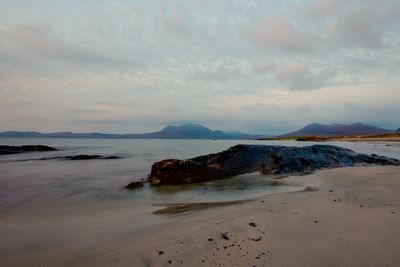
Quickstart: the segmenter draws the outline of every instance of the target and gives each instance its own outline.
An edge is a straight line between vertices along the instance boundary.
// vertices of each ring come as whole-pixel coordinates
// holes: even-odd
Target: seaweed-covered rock
[[[161,185],[170,184],[185,184],[227,178],[250,172],[259,171],[263,174],[278,174],[301,173],[313,171],[319,169],[326,168],[345,167],[363,165],[393,165],[400,166],[399,160],[381,156],[373,156],[357,153],[351,150],[335,146],[327,145],[315,145],[302,147],[269,146],[263,145],[237,145],[221,152],[184,160],[173,159],[169,159],[154,163],[148,179],[149,183],[153,185],[157,184]]]

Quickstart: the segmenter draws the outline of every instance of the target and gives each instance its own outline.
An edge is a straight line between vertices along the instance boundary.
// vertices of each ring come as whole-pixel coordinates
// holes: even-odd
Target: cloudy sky
[[[216,129],[275,134],[294,130],[310,122],[333,123],[364,122],[391,129],[400,128],[400,0],[326,0],[306,1],[298,0],[222,1],[184,0],[180,1],[50,0],[0,0],[0,130],[74,131],[79,132],[143,132],[157,130],[168,124],[194,122]]]

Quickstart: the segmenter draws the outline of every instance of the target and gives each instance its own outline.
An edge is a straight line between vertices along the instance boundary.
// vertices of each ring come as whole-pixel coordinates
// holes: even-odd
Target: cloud
[[[336,75],[335,71],[328,69],[321,70],[320,72],[311,72],[310,68],[306,65],[302,63],[289,63],[278,71],[277,78],[280,81],[289,89],[294,91],[318,89],[325,85],[327,81],[328,81]]]
[[[33,23],[29,25],[22,24],[11,27],[2,34],[3,40],[2,45],[3,49],[6,48],[9,63],[26,65],[29,61],[38,67],[38,61],[52,65],[57,64],[65,67],[65,64],[79,65],[116,66],[140,66],[141,64],[128,59],[102,52],[91,46],[87,47],[80,45],[59,37],[54,33],[54,29],[47,24],[43,23]]]
[[[251,72],[255,74],[259,74],[263,73],[268,72],[275,69],[276,68],[276,64],[275,61],[267,59],[261,61],[259,61],[252,64],[251,68]]]
[[[179,14],[175,14],[174,16],[170,16],[165,18],[164,20],[165,26],[168,31],[176,36],[187,38],[191,37],[192,33],[187,22],[188,19],[187,16]]]
[[[332,15],[338,11],[341,7],[343,4],[344,0],[319,0],[321,1],[316,1],[312,3],[305,6],[304,10],[305,16],[311,19],[323,19],[328,17]]]
[[[378,11],[364,8],[348,11],[334,19],[330,21],[327,29],[329,37],[332,39],[348,45],[360,45],[369,48],[378,48],[382,46],[382,41],[385,31],[385,26],[386,16],[385,12]]]
[[[235,80],[237,78],[241,75],[243,71],[240,66],[223,64],[221,63],[211,65],[200,65],[196,67],[190,75],[191,79],[207,81],[211,81],[222,82],[231,80]]]
[[[269,16],[258,28],[256,34],[256,38],[260,47],[266,51],[277,50],[288,52],[298,52],[307,51],[313,48],[310,42],[310,37],[304,33],[300,33],[291,22],[288,17],[284,16]]]
[[[305,16],[313,20],[317,24],[323,25],[325,20],[327,24],[325,33],[321,34],[321,39],[325,39],[325,43],[331,48],[340,46],[349,48],[357,46],[370,49],[382,48],[384,45],[385,37],[388,33],[397,32],[400,25],[400,2],[393,0],[388,0],[376,1],[372,0],[356,1],[332,0],[319,0],[305,7]]]
[[[377,102],[381,101],[382,112],[394,121],[398,120],[387,104],[395,106],[398,99],[400,38],[399,0],[354,0],[216,1],[169,1],[89,1],[73,1],[67,5],[56,1],[35,4],[31,1],[5,1],[0,12],[0,126],[5,130],[21,127],[90,131],[146,131],[159,129],[170,121],[197,121],[211,127],[235,130],[239,124],[243,131],[251,131],[271,126],[278,130],[311,121],[338,120],[349,117],[349,110],[340,105],[344,94],[373,113]],[[75,123],[81,121],[106,121],[102,124]],[[360,121],[361,111],[349,119]],[[25,102],[36,104],[31,106],[20,104]]]

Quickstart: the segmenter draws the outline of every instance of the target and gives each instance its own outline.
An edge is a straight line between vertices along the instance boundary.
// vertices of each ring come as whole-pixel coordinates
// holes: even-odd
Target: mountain
[[[396,129],[398,130],[395,130],[396,133],[400,133],[400,128]]]
[[[170,125],[159,131],[150,133],[138,134],[128,134],[129,138],[149,138],[172,139],[232,139],[232,137],[228,134],[218,130],[214,131],[201,125],[189,123],[190,124],[185,124],[180,126],[176,126]]]
[[[276,137],[285,137],[308,136],[333,136],[356,135],[373,134],[388,133],[392,133],[392,130],[385,129],[370,125],[366,125],[361,123],[356,123],[347,125],[343,124],[333,124],[327,125],[316,123],[312,123],[297,131],[278,136]]]
[[[198,124],[189,123],[184,125],[176,126],[170,125],[159,131],[155,132],[139,134],[115,134],[93,133],[78,133],[66,132],[46,133],[27,131],[23,132],[19,131],[9,131],[0,133],[0,137],[40,137],[63,138],[123,138],[128,139],[130,138],[135,139],[141,138],[164,139],[256,139],[262,137],[261,135],[254,135],[238,132],[225,132],[218,130],[213,130]]]

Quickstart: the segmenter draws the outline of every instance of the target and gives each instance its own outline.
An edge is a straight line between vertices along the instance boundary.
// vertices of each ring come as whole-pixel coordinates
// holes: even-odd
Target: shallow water
[[[83,203],[134,202],[136,207],[143,205],[149,207],[153,204],[185,202],[208,202],[240,200],[266,194],[293,191],[304,188],[304,184],[296,184],[283,182],[277,185],[264,177],[257,175],[243,175],[231,179],[184,186],[146,187],[142,190],[132,191],[123,190],[124,186],[130,182],[147,176],[153,163],[166,158],[178,158],[182,159],[210,153],[218,152],[240,143],[253,144],[266,144],[300,146],[312,144],[312,142],[276,141],[210,140],[178,140],[114,139],[62,139],[40,138],[0,138],[0,144],[20,145],[25,144],[42,144],[52,146],[61,150],[53,152],[42,152],[0,156],[0,212],[9,212],[44,206],[49,207],[53,206],[58,210],[67,205],[69,207]],[[383,144],[333,142],[324,144],[333,144],[349,148],[356,151],[369,154],[373,153],[392,157],[400,158],[400,147],[397,143],[390,146]],[[114,155],[123,157],[123,159],[111,160],[65,161],[57,159],[51,160],[37,160],[41,158],[65,156],[79,154],[98,154],[108,156]]]

